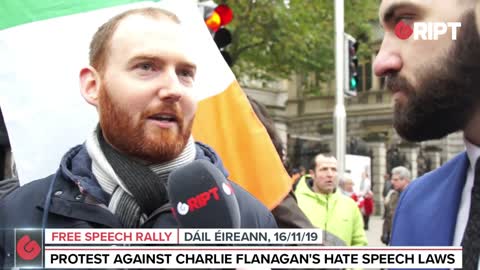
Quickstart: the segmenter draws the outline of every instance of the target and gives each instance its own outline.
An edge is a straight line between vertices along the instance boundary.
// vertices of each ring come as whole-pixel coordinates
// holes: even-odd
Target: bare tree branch
[[[262,41],[254,43],[238,48],[235,53],[237,57],[242,53],[247,50],[252,48],[268,43],[264,40],[262,40]]]

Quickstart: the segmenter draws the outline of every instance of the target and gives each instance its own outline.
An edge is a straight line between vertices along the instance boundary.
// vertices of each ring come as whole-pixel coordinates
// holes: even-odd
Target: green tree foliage
[[[293,74],[315,74],[320,81],[328,81],[334,74],[334,49],[335,45],[334,26],[334,0],[291,0],[287,6],[284,0],[230,0],[225,1],[234,11],[234,19],[229,27],[232,32],[233,41],[228,49],[234,62],[233,70],[239,79],[248,78],[267,80],[282,78],[287,78]],[[360,41],[360,56],[366,56],[370,54],[368,43],[371,35],[372,22],[377,20],[378,2],[371,0],[345,0],[345,30]]]

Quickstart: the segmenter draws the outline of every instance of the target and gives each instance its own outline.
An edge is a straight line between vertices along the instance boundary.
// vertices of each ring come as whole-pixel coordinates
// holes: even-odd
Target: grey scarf
[[[95,131],[86,141],[86,147],[90,157],[92,158],[92,171],[104,191],[111,195],[111,197],[108,208],[111,212],[118,216],[125,228],[135,228],[140,226],[147,218],[154,211],[169,201],[166,192],[166,183],[170,172],[176,168],[183,166],[193,161],[195,157],[195,146],[193,138],[190,138],[182,153],[172,161],[160,164],[144,165],[133,159],[120,153],[110,146],[101,136],[101,132]]]

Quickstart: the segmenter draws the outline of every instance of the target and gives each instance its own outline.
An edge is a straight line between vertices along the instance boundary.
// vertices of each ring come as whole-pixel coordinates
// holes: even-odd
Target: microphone
[[[209,162],[205,160],[196,160],[185,166],[179,168],[171,172],[168,178],[168,185],[167,189],[169,197],[174,215],[182,228],[240,228],[240,215],[239,206],[232,186],[219,169]]]

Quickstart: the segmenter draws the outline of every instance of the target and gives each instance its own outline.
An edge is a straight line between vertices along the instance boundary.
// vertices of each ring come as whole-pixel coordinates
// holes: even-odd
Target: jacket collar
[[[453,241],[459,205],[469,163],[466,153],[462,153],[435,171],[429,173],[412,182],[402,193],[396,212],[393,225],[392,244],[396,246],[416,245],[419,246],[450,246]],[[414,221],[414,225],[410,224]]]
[[[48,206],[48,212],[61,216],[70,218],[76,220],[81,220],[101,224],[107,227],[122,227],[121,223],[116,216],[115,216],[99,202],[92,197],[81,193],[79,186],[75,180],[76,179],[67,179],[60,169],[50,180],[54,182],[50,202]],[[37,203],[37,207],[44,210],[47,195]],[[48,220],[45,226],[49,224]]]
[[[431,192],[437,194],[434,198],[436,201],[434,205],[435,211],[438,216],[438,222],[432,222],[428,232],[431,233],[437,232],[436,237],[446,245],[452,245],[456,224],[458,211],[460,204],[462,193],[466,180],[469,163],[468,158],[466,153],[463,153],[456,158],[458,161],[455,166],[451,165],[451,173],[448,174],[442,182],[441,179],[434,179],[439,182],[437,191],[433,190]],[[445,231],[437,230],[438,224],[444,224]]]
[[[91,170],[91,166],[92,162],[84,145],[78,145],[69,150],[64,156],[61,161],[59,170],[55,175],[53,181],[55,181],[53,189],[52,199],[48,211],[55,214],[69,217],[103,224],[109,227],[121,227],[120,223],[115,216],[101,205],[108,205],[109,197],[108,193],[102,190]],[[219,157],[213,149],[202,143],[196,142],[196,155],[195,159],[203,159],[212,163],[228,178],[228,173]],[[46,197],[37,203],[37,207],[43,209]],[[109,215],[114,218],[103,218],[99,219],[97,215]]]
[[[108,193],[102,190],[97,180],[93,174],[91,168],[92,161],[86,149],[85,145],[79,145],[67,152],[62,160],[60,167],[61,173],[65,179],[69,180],[75,183],[83,193],[86,193],[92,196],[101,203],[108,204],[109,198]],[[195,159],[201,159],[209,161],[213,164],[228,178],[228,173],[224,167],[222,162],[215,151],[208,146],[202,143],[197,142],[195,143],[196,151],[196,155]]]
[[[458,162],[451,165],[451,171],[445,175],[442,182],[442,176],[437,175],[436,179],[430,179],[436,182],[437,187],[433,187],[430,191],[433,196],[431,198],[431,204],[427,204],[434,209],[430,209],[431,213],[435,215],[432,220],[425,220],[424,226],[427,226],[421,230],[424,238],[438,239],[438,243],[434,244],[448,246],[452,245],[457,220],[457,216],[463,189],[467,175],[468,166],[469,164],[467,155],[464,153],[458,157]],[[438,224],[442,224],[442,228],[438,228]]]
[[[298,181],[300,181],[297,187],[297,191],[301,194],[319,201],[323,203],[325,203],[328,201],[335,200],[337,199],[339,195],[343,196],[338,189],[332,193],[328,194],[324,194],[315,192],[312,190],[313,180],[310,176],[311,175],[305,175]]]
[[[206,160],[210,162],[214,165],[223,173],[226,178],[228,178],[229,174],[227,170],[225,168],[218,154],[209,146],[200,142],[196,142],[196,155],[195,159],[202,159]]]

